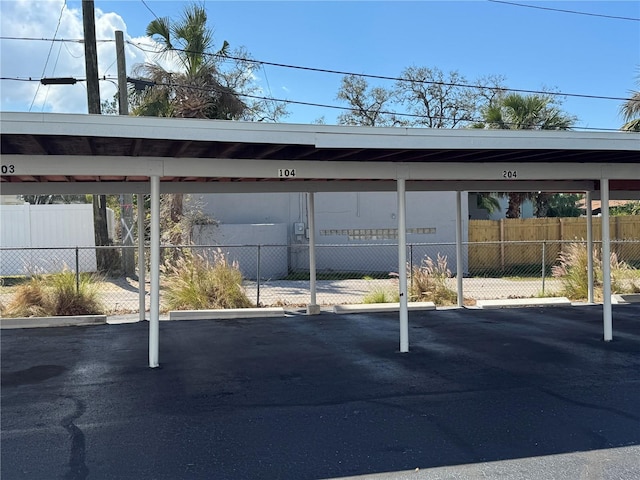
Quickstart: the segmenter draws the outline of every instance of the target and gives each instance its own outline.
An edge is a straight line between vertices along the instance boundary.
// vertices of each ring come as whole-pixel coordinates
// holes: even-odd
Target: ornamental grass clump
[[[570,243],[558,256],[558,264],[552,268],[552,275],[560,279],[562,283],[559,293],[572,300],[583,300],[588,298],[588,258],[586,245],[578,243]],[[632,293],[638,289],[634,277],[638,276],[637,270],[630,267],[626,262],[618,260],[616,253],[612,252],[610,256],[611,274],[611,293]],[[593,254],[594,300],[603,301],[602,290],[603,280],[602,261],[599,249],[594,249]]]
[[[34,275],[25,283],[18,286],[15,293],[2,314],[7,317],[31,317],[54,316],[93,315],[104,313],[104,308],[99,299],[98,283],[99,279],[95,274],[81,273],[77,279],[75,272],[66,269],[59,273],[48,275]]]
[[[414,266],[411,270],[411,279],[409,291],[409,296],[410,300],[419,302],[430,301],[437,305],[455,305],[457,302],[457,292],[452,289],[448,286],[448,280],[452,277],[452,273],[447,267],[447,257],[438,254],[435,261],[427,255],[419,266]]]
[[[216,250],[211,257],[188,253],[175,261],[166,263],[162,268],[164,276],[163,281],[163,295],[164,303],[170,310],[195,310],[241,308],[246,308],[254,306],[247,296],[242,285],[242,275],[236,262],[230,262],[221,250]]]

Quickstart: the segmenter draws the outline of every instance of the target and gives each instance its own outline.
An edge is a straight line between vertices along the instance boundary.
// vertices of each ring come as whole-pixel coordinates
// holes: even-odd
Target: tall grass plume
[[[559,293],[573,300],[583,300],[588,298],[588,258],[586,245],[578,243],[570,243],[558,256],[557,265],[552,268],[552,275],[561,280],[562,286]],[[640,276],[636,270],[632,268],[625,262],[619,260],[615,252],[610,254],[611,276],[611,293],[633,293],[640,289],[635,282]],[[603,269],[602,258],[598,249],[593,249],[593,272],[594,296],[597,301],[602,301]]]
[[[409,291],[409,297],[411,301],[430,301],[437,305],[455,305],[457,302],[457,292],[450,288],[447,281],[453,276],[447,265],[447,257],[438,254],[435,262],[430,256],[425,256],[420,265],[412,267],[410,271],[411,281]]]
[[[230,262],[225,254],[219,248],[211,257],[203,255],[188,253],[174,261],[165,263],[162,268],[163,273],[164,303],[169,309],[177,310],[194,309],[192,310],[213,309],[245,308],[254,306],[247,296],[242,285],[242,275],[237,262]]]

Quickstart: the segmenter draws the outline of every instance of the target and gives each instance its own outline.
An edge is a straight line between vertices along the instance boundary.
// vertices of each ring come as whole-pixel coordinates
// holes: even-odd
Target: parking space
[[[399,478],[519,478],[640,478],[640,305],[614,305],[614,342],[602,342],[602,306],[509,309],[492,311],[454,309],[410,313],[410,354],[398,354],[398,314],[320,315],[265,319],[165,322],[160,325],[160,369],[148,369],[148,323],[13,330],[2,330],[2,432],[1,475],[3,479],[180,478],[248,479]]]

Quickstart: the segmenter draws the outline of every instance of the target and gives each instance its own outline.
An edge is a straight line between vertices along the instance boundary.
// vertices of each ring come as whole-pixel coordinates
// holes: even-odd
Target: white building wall
[[[317,267],[319,271],[389,272],[397,270],[397,194],[393,192],[349,192],[345,193],[315,193],[317,256]],[[306,230],[308,224],[306,194],[294,193],[277,194],[221,194],[203,195],[202,199],[205,212],[222,223],[283,223],[287,225],[287,243],[290,247],[289,254],[289,268],[295,271],[308,269],[308,236]],[[407,238],[409,243],[450,243],[446,246],[414,246],[408,256],[417,265],[426,254],[434,258],[439,254],[448,257],[448,266],[454,272],[456,268],[455,249],[456,211],[455,192],[407,192]],[[467,199],[463,194],[463,220],[468,218]],[[260,238],[246,238],[241,243],[248,244]],[[462,221],[464,225],[463,239],[467,238],[466,221]],[[302,234],[295,226],[300,223],[304,224]],[[466,248],[464,261],[466,266]]]
[[[285,277],[288,273],[287,224],[220,224],[218,225],[202,225],[193,227],[193,236],[195,245],[220,245],[225,247],[220,249],[230,262],[237,262],[244,277],[250,279],[276,279]]]

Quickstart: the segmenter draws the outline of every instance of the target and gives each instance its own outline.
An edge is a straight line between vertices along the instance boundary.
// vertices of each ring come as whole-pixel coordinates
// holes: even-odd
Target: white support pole
[[[137,216],[138,238],[138,272],[139,294],[139,320],[144,322],[145,318],[146,306],[145,302],[146,296],[146,273],[145,250],[145,234],[144,221],[145,217],[144,198],[144,194],[137,194]]]
[[[457,190],[456,195],[456,259],[457,301],[457,307],[463,307],[463,279],[464,271],[462,241],[462,209],[461,192]]]
[[[150,309],[149,332],[149,367],[154,368],[159,367],[159,277],[160,243],[160,177],[157,175],[151,175],[151,227],[150,250]]]
[[[307,308],[307,315],[316,315],[320,313],[320,308],[316,302],[316,251],[315,222],[315,209],[314,192],[310,192],[307,194],[309,241],[309,262],[310,284],[310,302]]]
[[[400,341],[400,352],[405,353],[409,351],[408,324],[407,264],[406,219],[406,187],[404,178],[398,178],[397,183],[398,209],[398,265],[399,287],[399,303]]]
[[[588,283],[588,302],[592,304],[594,303],[594,275],[593,252],[593,226],[592,203],[592,191],[587,191],[585,200],[587,224],[587,261]]]
[[[612,341],[612,315],[611,292],[611,275],[610,252],[610,237],[609,214],[609,179],[601,179],[600,183],[601,199],[602,240],[602,258],[603,280],[603,317],[604,341]]]

